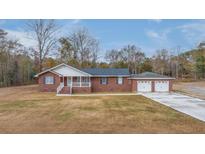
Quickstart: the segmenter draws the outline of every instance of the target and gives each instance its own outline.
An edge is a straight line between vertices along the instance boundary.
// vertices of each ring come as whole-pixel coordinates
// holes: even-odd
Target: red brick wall
[[[118,78],[116,77],[107,77],[108,81],[108,84],[104,85],[100,83],[100,77],[92,77],[91,80],[92,92],[130,92],[131,90],[131,80],[129,84],[129,79],[128,81],[127,77],[123,77],[123,84],[117,84],[116,79]]]
[[[80,93],[91,93],[91,87],[72,87],[72,91],[71,94]],[[63,88],[60,92],[60,94],[70,94],[70,87],[67,86],[63,87]]]
[[[169,85],[169,91],[172,91],[173,84],[173,80],[170,80]]]
[[[128,77],[123,77],[123,84],[121,85],[116,82],[117,77],[108,77],[108,84],[105,85],[101,84],[100,83],[100,77],[92,77],[91,80],[91,87],[73,87],[72,89],[72,93],[82,93],[101,92],[136,92],[137,88],[137,81],[136,79],[131,79],[133,80],[128,79]],[[56,92],[56,90],[60,83],[60,79],[61,80],[59,76],[55,74],[50,72],[47,72],[39,76],[38,81],[40,91],[49,92]],[[53,76],[54,78],[54,84],[48,85],[44,84],[44,80],[45,76]],[[172,84],[173,86],[172,80],[169,80],[169,90],[172,91]],[[151,80],[152,82],[152,90],[154,93],[154,81],[162,81],[158,79],[159,80]],[[61,92],[65,93],[63,92],[67,93],[68,92],[66,89]],[[144,80],[149,80],[147,79],[143,79]],[[142,79],[138,79],[138,80],[142,80]]]
[[[70,87],[65,86],[65,88],[64,86],[60,92],[60,94],[70,94]]]
[[[167,81],[169,81],[169,91],[172,91],[172,80],[162,79],[132,79],[132,83],[131,90],[132,92],[136,92],[137,90],[137,81],[152,81],[152,92],[154,92],[155,91],[154,84],[155,81],[164,81],[162,80]]]
[[[131,82],[132,83],[131,86],[131,90],[132,92],[136,92],[137,91],[136,87],[137,89],[137,80],[136,79],[132,79]]]
[[[60,83],[60,78],[59,76],[55,74],[50,72],[47,72],[39,76],[38,81],[39,86],[39,90],[45,92],[56,92],[56,90]],[[45,84],[44,81],[45,76],[53,76],[54,78],[54,84]]]
[[[73,87],[72,89],[72,93],[75,93],[73,94],[78,93],[91,93],[91,87]]]
[[[64,86],[67,86],[67,77],[64,77]]]

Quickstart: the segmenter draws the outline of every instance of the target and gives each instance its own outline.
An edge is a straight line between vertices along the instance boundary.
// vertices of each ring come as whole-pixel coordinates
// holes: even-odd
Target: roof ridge
[[[132,77],[137,78],[168,78],[172,79],[172,77],[160,74],[153,72],[144,72],[137,74],[133,74]]]
[[[124,75],[129,76],[130,74],[128,68],[85,68],[81,69],[81,70],[89,73],[93,75],[99,75],[97,76],[103,75],[110,76],[108,75],[115,76],[122,76]]]
[[[94,67],[96,68],[80,68],[83,69],[129,69],[127,68],[100,68]]]

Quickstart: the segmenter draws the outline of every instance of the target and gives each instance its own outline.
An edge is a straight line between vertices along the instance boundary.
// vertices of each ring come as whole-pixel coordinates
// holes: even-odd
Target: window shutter
[[[108,78],[106,78],[106,84],[108,84]]]
[[[102,84],[102,78],[100,78],[100,84]]]
[[[53,84],[55,84],[55,77],[53,77]]]
[[[116,84],[118,84],[118,77],[116,77]]]
[[[124,84],[124,78],[122,76],[122,84]]]
[[[45,82],[46,78],[44,75],[43,79],[43,83],[46,84],[46,80]]]

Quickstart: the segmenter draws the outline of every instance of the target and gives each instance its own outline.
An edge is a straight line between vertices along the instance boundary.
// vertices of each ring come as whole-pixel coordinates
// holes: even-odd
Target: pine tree
[[[199,78],[204,78],[205,76],[205,57],[203,56],[197,56],[196,60],[196,64],[195,64],[197,76]]]

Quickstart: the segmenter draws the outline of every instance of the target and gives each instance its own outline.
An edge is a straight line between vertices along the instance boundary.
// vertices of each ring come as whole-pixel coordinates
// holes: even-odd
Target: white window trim
[[[54,77],[52,76],[45,76],[45,84],[48,85],[54,84]]]
[[[117,84],[122,85],[123,83],[123,77],[118,77],[117,80]],[[119,80],[120,81],[122,82],[120,84]],[[121,79],[122,80],[120,80],[120,79]]]
[[[107,77],[102,77],[100,78],[101,82],[102,85],[106,85],[107,83]]]
[[[77,83],[81,82],[81,77],[79,76],[76,77],[76,82],[79,82]]]
[[[82,77],[82,82],[89,82],[89,77]]]

